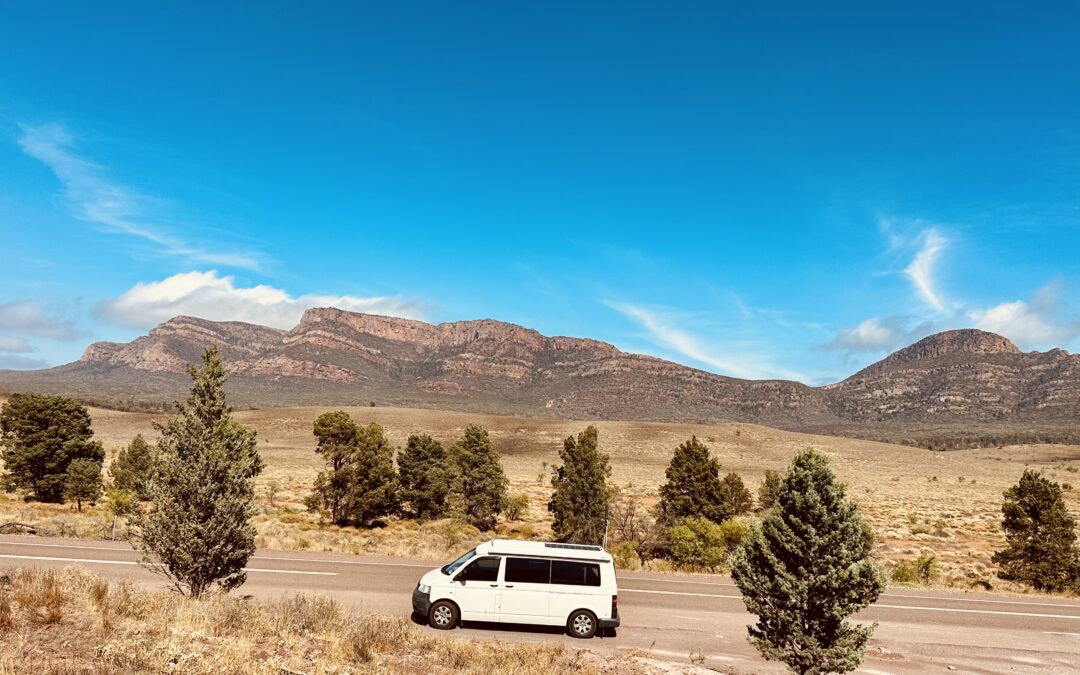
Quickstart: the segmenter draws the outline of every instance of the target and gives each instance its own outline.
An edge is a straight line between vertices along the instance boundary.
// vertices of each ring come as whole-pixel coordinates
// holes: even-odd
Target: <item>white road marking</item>
[[[1044,634],[1057,635],[1077,637],[1080,637],[1080,633],[1063,632],[1045,631],[1044,630]]]
[[[1037,613],[1016,612],[995,610],[946,608],[885,604],[875,603],[871,608],[885,608],[915,610],[935,612],[966,613],[1012,616],[1080,620],[1080,615],[1068,615]],[[725,599],[742,599],[741,595],[730,595],[684,592],[637,589],[631,589],[620,587],[618,592],[641,593],[680,596],[707,597]]]
[[[122,565],[138,566],[140,563],[133,561],[90,559],[59,557],[0,554],[0,558],[46,561],[52,561],[76,563]],[[324,576],[336,576],[337,572],[304,571],[296,570],[283,570],[259,568],[244,568],[244,572],[290,574]]]

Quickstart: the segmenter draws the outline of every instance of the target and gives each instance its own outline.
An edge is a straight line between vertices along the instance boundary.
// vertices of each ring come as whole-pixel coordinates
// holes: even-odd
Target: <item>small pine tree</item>
[[[591,425],[575,438],[571,436],[565,439],[560,455],[562,461],[551,481],[554,491],[547,508],[553,515],[553,532],[557,541],[581,544],[599,545],[603,543],[609,504],[613,492],[607,482],[611,472],[608,456],[598,451],[598,429]]]
[[[452,446],[449,453],[452,470],[452,490],[455,501],[459,503],[462,514],[469,523],[482,530],[493,529],[498,516],[505,507],[508,483],[498,454],[492,444],[487,431],[481,426],[474,424],[466,427],[462,439]]]
[[[753,507],[753,497],[737,473],[731,472],[724,477],[721,482],[721,512],[727,517],[748,513]]]
[[[742,593],[747,609],[758,617],[757,623],[748,629],[750,641],[767,660],[781,660],[794,672],[805,674],[847,672],[858,667],[874,626],[852,625],[845,619],[876,600],[884,588],[883,576],[870,559],[870,541],[855,503],[846,499],[844,486],[836,480],[826,457],[810,449],[797,455],[777,494],[777,505],[758,526],[752,527],[743,546],[732,556],[732,577]]]
[[[659,514],[661,522],[670,526],[687,517],[702,516],[717,523],[732,515],[722,502],[723,492],[719,476],[719,463],[710,454],[709,448],[694,436],[677,448],[666,471],[667,482],[660,488]]]
[[[354,478],[355,469],[354,462],[360,429],[346,412],[339,410],[322,414],[314,421],[313,432],[317,439],[316,453],[322,455],[326,465],[326,469],[318,474],[311,494],[306,499],[307,506],[312,510],[328,512],[335,525],[347,525],[349,520],[346,503]]]
[[[154,451],[151,445],[139,433],[116,457],[109,466],[109,472],[112,478],[112,483],[115,488],[132,492],[141,500],[147,500],[150,496],[150,482],[154,469]]]
[[[781,478],[778,472],[774,470],[766,470],[764,480],[759,488],[758,495],[758,508],[763,511],[768,510],[775,506],[777,497],[781,483]]]
[[[365,527],[370,527],[387,517],[399,512],[401,505],[399,497],[397,477],[394,466],[394,449],[387,439],[382,427],[375,423],[358,427],[356,446],[352,462],[351,478],[344,507],[350,522]]]
[[[2,486],[7,489],[24,491],[32,498],[43,502],[62,503],[69,466],[76,458],[103,462],[105,453],[101,443],[92,440],[91,419],[86,407],[67,397],[20,393],[13,393],[0,411],[0,452],[6,471],[2,478]]]
[[[246,581],[245,565],[255,549],[255,529],[249,519],[255,514],[254,479],[263,466],[257,451],[255,432],[242,426],[233,419],[222,388],[228,376],[217,349],[212,347],[204,352],[202,369],[188,368],[194,384],[188,398],[161,429],[157,467],[151,485],[152,510],[135,513],[136,545],[144,551],[143,565],[169,578],[179,592],[199,597],[216,585],[225,592],[237,587]]]
[[[1004,493],[1002,526],[1006,535],[1007,548],[994,554],[991,560],[1001,568],[999,574],[1002,578],[1026,583],[1041,591],[1059,591],[1076,585],[1080,579],[1080,556],[1076,544],[1075,522],[1069,513],[1063,499],[1061,486],[1047,479],[1039,472],[1026,470],[1017,484]]]
[[[405,449],[398,455],[398,473],[401,490],[401,499],[408,504],[409,515],[421,520],[431,520],[444,517],[449,510],[448,497],[450,486],[450,475],[448,454],[441,444],[430,436],[425,434],[409,436]]]
[[[77,509],[81,513],[83,502],[93,503],[99,498],[102,492],[102,462],[89,459],[80,458],[72,461],[69,465],[66,473],[64,495],[66,499],[76,501]]]

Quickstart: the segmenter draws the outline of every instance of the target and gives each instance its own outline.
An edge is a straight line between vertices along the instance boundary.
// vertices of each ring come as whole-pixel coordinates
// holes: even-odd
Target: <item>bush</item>
[[[523,493],[515,493],[507,499],[505,515],[507,519],[516,521],[523,520],[528,517],[529,509],[529,498],[527,494]]]
[[[672,559],[678,564],[687,568],[714,571],[724,564],[729,554],[723,527],[701,516],[693,516],[684,519],[668,530],[669,545]]]
[[[637,543],[632,541],[623,541],[614,547],[611,552],[617,569],[636,570],[640,569],[642,561],[637,549]]]

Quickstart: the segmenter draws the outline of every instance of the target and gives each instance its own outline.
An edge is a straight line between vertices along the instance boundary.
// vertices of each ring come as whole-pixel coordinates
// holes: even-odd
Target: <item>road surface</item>
[[[860,673],[968,672],[973,673],[1080,673],[1080,602],[1044,596],[898,589],[890,591],[856,618],[879,623]],[[745,640],[745,628],[752,621],[729,577],[702,575],[670,575],[623,572],[619,574],[619,603],[623,626],[615,634],[583,643],[552,629],[496,624],[471,624],[448,635],[513,642],[554,642],[601,651],[638,649],[651,652],[658,658],[686,663],[692,650],[706,654],[706,664],[724,672],[747,673],[784,672],[783,668],[764,662]],[[410,594],[421,573],[438,565],[429,562],[399,558],[288,551],[259,550],[249,562],[247,583],[238,592],[262,599],[275,599],[299,592],[324,594],[359,610],[401,616],[411,613]],[[145,585],[164,587],[162,580],[137,564],[138,554],[125,543],[16,536],[0,536],[0,569],[19,567],[61,567],[77,563],[108,579],[129,579]]]

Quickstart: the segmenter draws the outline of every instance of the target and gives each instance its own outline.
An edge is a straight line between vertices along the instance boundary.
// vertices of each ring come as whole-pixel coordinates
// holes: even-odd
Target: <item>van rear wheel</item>
[[[597,630],[598,624],[596,616],[591,612],[587,610],[577,610],[570,615],[567,624],[568,632],[574,637],[584,639],[588,639],[593,637]]]
[[[459,612],[457,607],[451,602],[443,600],[435,603],[431,606],[428,616],[429,624],[434,628],[442,630],[448,630],[453,628],[457,625],[459,618]]]

